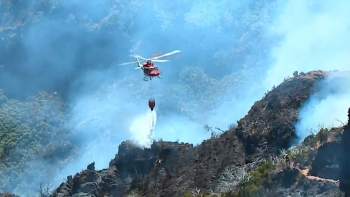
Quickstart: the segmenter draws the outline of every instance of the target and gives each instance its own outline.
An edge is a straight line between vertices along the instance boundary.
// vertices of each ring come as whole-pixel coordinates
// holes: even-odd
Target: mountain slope
[[[263,172],[271,174],[271,179],[280,187],[277,193],[292,193],[306,185],[311,188],[303,193],[315,194],[314,187],[309,185],[311,183],[321,187],[312,176],[320,173],[314,172],[305,176],[304,166],[311,163],[299,163],[300,169],[295,167],[300,154],[288,153],[293,156],[293,168],[284,162],[279,155],[281,149],[288,149],[294,143],[297,138],[293,125],[298,121],[298,110],[311,94],[317,90],[317,82],[334,73],[319,71],[313,71],[287,79],[281,84],[266,94],[264,98],[253,105],[246,116],[237,122],[237,127],[232,126],[229,130],[219,134],[212,133],[212,137],[195,147],[189,144],[158,141],[154,142],[151,148],[143,150],[126,141],[121,144],[115,158],[111,160],[109,169],[94,171],[93,163],[89,165],[87,170],[78,173],[73,177],[68,177],[68,181],[56,189],[53,196],[59,196],[63,194],[70,195],[81,193],[88,193],[98,196],[124,196],[133,191],[143,196],[177,196],[186,195],[185,192],[212,192],[229,191],[230,189],[222,189],[223,182],[221,178],[222,172],[230,166],[251,172],[254,181],[258,174]],[[283,189],[285,176],[290,178],[294,176],[296,180],[287,186],[291,188],[295,181],[297,185],[294,189]],[[333,191],[337,191],[337,185],[328,181],[320,181],[327,189],[320,192]],[[255,183],[254,187],[270,188],[264,181]],[[315,172],[318,160],[317,156],[312,165]],[[252,186],[252,182],[247,181],[248,186]],[[239,178],[237,186],[243,181]],[[319,147],[321,151],[326,145]],[[279,167],[283,171],[276,171]]]

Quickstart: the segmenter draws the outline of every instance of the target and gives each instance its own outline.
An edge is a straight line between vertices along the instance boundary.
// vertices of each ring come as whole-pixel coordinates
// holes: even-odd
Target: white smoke
[[[330,75],[323,81],[318,84],[321,89],[310,97],[307,102],[303,105],[299,112],[300,121],[295,125],[299,139],[299,143],[303,141],[305,137],[309,136],[311,131],[316,133],[322,128],[327,128],[338,127],[346,124],[347,120],[347,112],[350,105],[350,91],[348,87],[350,86],[350,77],[346,76],[337,80],[335,79],[332,80],[332,76]]]
[[[154,131],[156,124],[157,119],[157,115],[155,110],[154,110],[142,114],[137,116],[132,122],[129,128],[129,131],[132,137],[132,139],[136,144],[137,145],[143,148],[149,148],[151,145],[153,141]]]
[[[270,28],[270,33],[279,35],[283,38],[279,44],[274,49],[271,54],[274,59],[274,63],[267,72],[266,83],[266,88],[269,88],[282,82],[285,77],[291,76],[294,71],[307,72],[314,70],[332,71],[331,70],[347,71],[350,67],[349,63],[350,39],[349,35],[350,31],[350,1],[346,0],[335,1],[317,0],[289,0],[284,2],[280,8],[280,11],[273,20],[273,24]],[[340,82],[334,81],[327,82],[320,85],[321,92],[311,95],[310,99],[303,105],[299,112],[300,121],[295,125],[300,144],[311,131],[318,132],[320,127],[325,127],[340,126],[342,122],[346,122],[347,107],[350,106],[349,76]]]

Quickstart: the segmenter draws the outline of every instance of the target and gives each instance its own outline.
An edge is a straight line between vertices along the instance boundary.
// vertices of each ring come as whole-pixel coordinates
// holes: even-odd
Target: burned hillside
[[[294,125],[298,120],[298,110],[301,106],[303,102],[307,100],[312,92],[314,92],[316,87],[316,83],[324,78],[327,72],[319,71],[314,71],[306,74],[305,73],[286,79],[278,86],[269,91],[262,100],[256,102],[245,117],[237,122],[237,133],[242,139],[245,145],[245,151],[246,155],[256,157],[257,149],[266,149],[268,153],[276,154],[281,149],[287,149],[294,143],[297,137],[295,132]]]
[[[78,173],[73,177],[68,177],[69,180],[56,189],[53,196],[68,195],[88,193],[98,196],[124,196],[131,193],[136,193],[140,196],[175,196],[201,194],[212,192],[217,194],[225,192],[229,196],[253,196],[257,193],[272,196],[272,192],[279,196],[294,195],[304,196],[309,195],[327,195],[338,191],[337,175],[330,176],[339,172],[336,166],[339,165],[337,156],[330,158],[325,162],[322,156],[338,150],[338,144],[341,138],[342,128],[326,129],[322,130],[316,135],[311,135],[299,146],[287,151],[284,155],[289,155],[291,161],[286,162],[281,154],[281,150],[286,150],[290,148],[298,137],[293,126],[298,120],[298,110],[314,91],[318,89],[317,83],[328,76],[344,77],[341,75],[335,76],[333,72],[314,71],[289,78],[266,94],[262,100],[256,102],[249,111],[247,115],[225,132],[217,132],[211,127],[206,128],[212,132],[212,137],[195,147],[190,144],[171,142],[155,141],[150,149],[142,149],[137,147],[130,141],[123,142],[119,147],[118,154],[111,160],[109,170],[95,171],[92,163],[87,170]],[[229,183],[223,183],[222,175],[229,168],[249,172],[249,178],[238,177],[238,182],[231,189],[238,187],[234,192],[230,191]],[[223,189],[224,184],[227,188]]]

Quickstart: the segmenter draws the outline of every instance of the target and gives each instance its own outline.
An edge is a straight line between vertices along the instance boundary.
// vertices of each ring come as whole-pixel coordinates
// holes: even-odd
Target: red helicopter
[[[157,77],[160,78],[160,70],[159,72],[158,67],[153,64],[153,62],[167,62],[171,60],[162,60],[158,59],[161,58],[175,54],[181,52],[180,50],[174,50],[174,51],[158,56],[151,58],[145,58],[138,55],[131,55],[132,58],[133,56],[136,60],[136,62],[131,62],[120,64],[118,65],[124,65],[137,63],[138,65],[139,66],[134,69],[142,69],[144,73],[144,81],[152,80],[153,77]]]

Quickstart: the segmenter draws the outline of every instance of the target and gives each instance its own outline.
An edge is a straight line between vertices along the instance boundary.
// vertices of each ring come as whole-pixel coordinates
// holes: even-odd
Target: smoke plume
[[[294,71],[305,72],[313,70],[321,70],[330,71],[337,70],[342,71],[350,69],[350,58],[349,54],[350,48],[349,41],[350,43],[350,21],[346,18],[350,18],[350,2],[345,0],[334,2],[322,0],[321,1],[307,0],[300,0],[296,1],[287,1],[279,6],[278,12],[269,28],[269,34],[279,35],[282,39],[277,46],[273,49],[271,54],[274,60],[274,64],[269,68],[265,82],[265,87],[269,88],[273,85],[278,85],[286,76],[291,76]],[[317,132],[320,126],[328,127],[333,126],[340,126],[342,122],[346,122],[346,110],[350,104],[350,91],[348,91],[349,83],[349,75],[339,81],[326,79],[319,84],[319,91],[312,95],[299,112],[300,120],[296,125],[297,133],[301,141],[310,134],[310,130]]]

